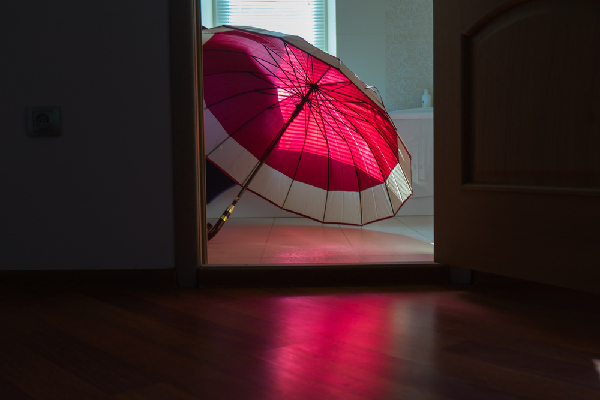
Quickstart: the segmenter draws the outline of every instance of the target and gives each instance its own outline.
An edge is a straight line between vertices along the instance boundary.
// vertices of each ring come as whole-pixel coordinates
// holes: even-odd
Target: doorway
[[[421,165],[413,170],[413,183],[420,173],[421,187],[416,187],[414,194],[395,217],[361,227],[319,223],[281,210],[251,193],[246,193],[219,234],[208,243],[208,264],[230,264],[253,265],[263,264],[352,263],[433,262],[433,135],[431,131],[430,150],[424,142],[406,143],[404,133],[399,133],[413,157],[413,165],[420,156]],[[411,2],[377,0],[359,7],[353,2],[338,0],[336,4],[337,56],[366,82],[377,86],[389,111],[402,111],[419,108],[424,88],[433,91],[433,11],[432,0],[418,0]],[[234,188],[223,193],[207,205],[207,218],[210,223],[218,218],[236,195],[238,189]],[[424,191],[424,164],[429,163],[431,178],[429,192]],[[356,34],[356,18],[371,21],[362,25],[360,34]],[[391,15],[411,15],[410,20],[389,17]],[[398,120],[394,119],[395,124],[401,129]],[[383,62],[372,62],[379,59]]]

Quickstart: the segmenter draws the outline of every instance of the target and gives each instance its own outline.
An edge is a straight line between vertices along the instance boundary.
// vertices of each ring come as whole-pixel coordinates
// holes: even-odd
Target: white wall
[[[173,231],[168,26],[168,0],[105,0],[96,2],[76,0],[4,1],[0,15],[0,212],[0,269],[82,269],[173,268]],[[61,106],[63,135],[55,138],[33,138],[26,136],[24,109],[29,106]]]

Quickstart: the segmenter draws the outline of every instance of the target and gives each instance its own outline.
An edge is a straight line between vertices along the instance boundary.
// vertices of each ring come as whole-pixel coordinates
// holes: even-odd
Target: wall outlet
[[[27,132],[28,136],[36,137],[45,136],[61,136],[60,111],[60,107],[56,106],[52,106],[50,107],[29,107],[26,112],[27,126]]]

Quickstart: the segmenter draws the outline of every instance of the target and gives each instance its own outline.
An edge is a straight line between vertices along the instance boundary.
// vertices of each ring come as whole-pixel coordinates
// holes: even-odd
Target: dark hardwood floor
[[[0,399],[209,399],[299,399],[365,399],[538,399],[543,400],[600,399],[600,378],[593,361],[600,358],[600,306],[599,296],[539,285],[510,283],[499,285],[306,288],[230,289],[112,288],[53,288],[2,287],[0,295]]]

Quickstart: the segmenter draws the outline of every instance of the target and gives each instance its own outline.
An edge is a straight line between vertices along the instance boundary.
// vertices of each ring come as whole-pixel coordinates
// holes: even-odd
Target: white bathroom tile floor
[[[433,232],[433,216],[398,216],[361,227],[332,224],[324,224],[300,217],[288,218],[230,218],[219,232],[208,244],[208,264],[229,265],[307,264],[385,263],[408,262],[433,262],[434,237]]]

